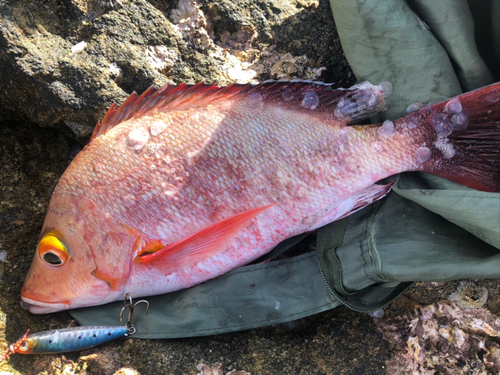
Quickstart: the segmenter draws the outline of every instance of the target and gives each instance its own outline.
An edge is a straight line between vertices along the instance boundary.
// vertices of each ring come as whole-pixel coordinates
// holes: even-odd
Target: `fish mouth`
[[[28,298],[24,296],[21,296],[21,306],[25,309],[29,310],[30,313],[35,314],[43,314],[66,310],[70,308],[70,301],[61,301],[57,302],[49,303],[38,301]]]

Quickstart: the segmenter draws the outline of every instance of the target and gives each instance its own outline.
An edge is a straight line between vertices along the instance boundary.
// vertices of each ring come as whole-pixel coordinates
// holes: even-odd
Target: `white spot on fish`
[[[292,91],[288,88],[285,88],[282,94],[282,96],[285,101],[289,101],[293,99],[293,95]]]
[[[312,110],[316,109],[318,107],[319,103],[319,98],[316,93],[310,92],[305,92],[304,97],[301,103],[301,106],[307,109]]]
[[[376,141],[371,144],[371,145],[373,149],[377,152],[382,152],[382,142],[378,141]]]
[[[412,102],[406,109],[406,113],[411,113],[416,111],[419,110],[424,107],[424,104],[420,102]]]
[[[460,113],[453,115],[451,118],[452,127],[453,131],[462,131],[468,128],[469,121],[468,117],[464,112],[460,112]]]
[[[85,41],[83,41],[71,47],[71,52],[75,54],[77,54],[83,51],[87,44]]]
[[[253,106],[257,105],[262,102],[262,95],[256,92],[253,92],[247,95],[247,100],[249,104]]]
[[[158,151],[160,150],[161,146],[161,144],[157,143],[149,143],[146,148],[147,154],[149,156],[155,156]],[[155,169],[156,167],[154,164],[150,166],[150,169]]]
[[[337,117],[341,119],[347,117],[349,113],[349,108],[352,108],[356,104],[350,100],[343,98],[337,104],[337,106],[334,111],[334,115]]]
[[[384,103],[383,102],[384,89],[381,84],[376,86],[367,81],[353,86],[349,89],[350,91],[354,90],[351,95],[341,99],[337,104],[337,107],[334,112],[335,116],[353,121],[365,118],[371,113],[375,113],[379,105]],[[386,85],[386,89],[389,90],[389,85]]]
[[[381,309],[368,313],[369,316],[376,318],[383,318],[385,315],[385,311],[382,309]]]
[[[447,102],[447,103],[444,108],[444,112],[456,114],[462,112],[462,106],[460,101],[458,98],[454,98]]]
[[[158,120],[156,121],[155,121],[150,125],[149,130],[152,136],[156,136],[160,135],[167,127],[167,125],[165,122]]]
[[[139,128],[131,131],[128,135],[126,141],[126,145],[136,152],[140,153],[143,149],[149,139],[149,133],[144,130],[145,129]]]
[[[415,129],[418,125],[417,121],[413,120],[409,120],[407,124],[407,127],[412,130],[413,129]]]
[[[53,343],[57,343],[58,341],[60,332],[57,330],[55,330],[53,338]]]
[[[362,82],[354,85],[349,89],[353,90],[356,89],[363,90],[372,91],[376,88],[382,88],[379,86],[377,87],[370,82],[368,81],[364,81]]]
[[[99,163],[95,165],[94,168],[93,168],[96,173],[102,173],[104,171],[105,167],[102,163]]]
[[[280,302],[277,300],[275,300],[275,308],[276,310],[280,310]]]
[[[6,262],[7,260],[7,251],[3,250],[1,251],[0,252],[0,261],[2,262]]]
[[[417,149],[415,155],[416,161],[419,163],[423,163],[427,161],[431,156],[432,152],[431,151],[428,147],[422,146]]]
[[[431,119],[431,123],[435,129],[438,136],[439,137],[445,137],[452,133],[453,129],[453,126],[447,114],[441,113],[435,113]]]
[[[385,138],[391,137],[395,135],[397,133],[396,128],[393,122],[389,120],[385,120],[382,124],[377,130],[377,134]]]
[[[381,86],[384,94],[385,99],[386,98],[390,97],[393,91],[393,86],[390,82],[386,81],[379,83],[379,86]]]
[[[448,138],[438,138],[438,139],[434,144],[437,149],[440,150],[443,155],[444,159],[449,159],[456,155],[456,151],[454,145],[450,143]]]
[[[353,134],[355,131],[354,129],[348,126],[339,130],[338,134],[339,138],[337,139],[342,143],[348,143],[349,141],[349,134]]]
[[[485,95],[485,101],[492,103],[494,103],[500,100],[500,91],[492,91]]]

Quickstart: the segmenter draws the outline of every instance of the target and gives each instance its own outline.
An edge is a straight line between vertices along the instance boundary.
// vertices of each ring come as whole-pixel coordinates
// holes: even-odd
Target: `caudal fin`
[[[440,151],[442,158],[431,159],[424,167],[425,171],[441,176],[475,189],[490,192],[500,192],[500,82],[463,94],[459,96],[423,109],[421,114],[414,114],[434,128],[434,147]]]

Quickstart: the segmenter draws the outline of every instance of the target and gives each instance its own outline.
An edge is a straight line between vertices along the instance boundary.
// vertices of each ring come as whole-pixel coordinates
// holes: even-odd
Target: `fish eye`
[[[68,252],[66,247],[60,239],[56,237],[53,233],[47,233],[40,241],[38,248],[38,253],[41,259],[46,263],[52,266],[60,266],[66,263],[68,259]]]

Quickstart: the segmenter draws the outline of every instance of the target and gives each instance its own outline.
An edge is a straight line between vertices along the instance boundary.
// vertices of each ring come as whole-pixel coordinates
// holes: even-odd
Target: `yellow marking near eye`
[[[51,246],[51,247],[67,252],[67,251],[65,247],[58,238],[51,234],[47,234],[47,235],[43,237],[39,244],[39,247]]]
[[[61,265],[65,263],[68,259],[68,252],[66,247],[54,234],[50,233],[42,238],[39,243],[38,250],[40,256],[45,262],[55,266]],[[52,262],[50,256],[46,257],[48,253],[52,254],[58,258],[53,258]]]

